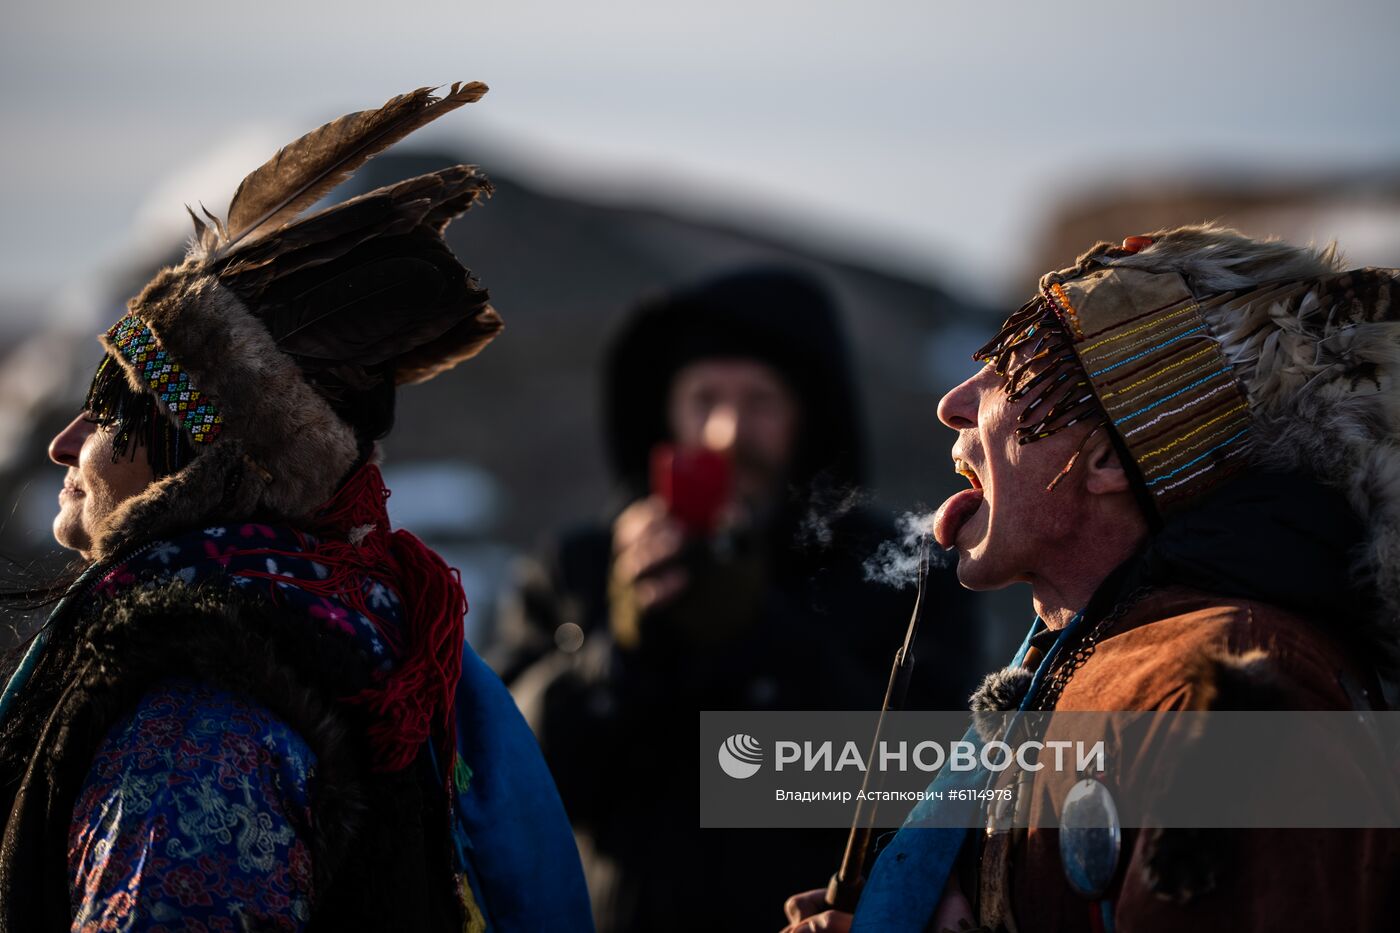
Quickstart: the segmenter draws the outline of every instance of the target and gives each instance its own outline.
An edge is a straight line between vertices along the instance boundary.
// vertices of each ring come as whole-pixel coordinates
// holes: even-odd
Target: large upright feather
[[[233,195],[226,223],[227,232],[217,251],[224,256],[241,243],[248,242],[288,222],[343,181],[372,156],[440,116],[485,95],[488,87],[478,81],[465,84],[455,83],[441,99],[433,97],[434,88],[422,88],[394,98],[377,110],[353,113],[330,122],[282,148],[274,157],[245,178]]]

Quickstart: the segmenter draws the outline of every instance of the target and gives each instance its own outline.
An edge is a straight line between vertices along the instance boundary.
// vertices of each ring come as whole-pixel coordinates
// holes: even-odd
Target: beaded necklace
[[[1029,710],[1049,711],[1054,709],[1064,688],[1076,671],[1084,665],[1093,654],[1098,644],[1140,599],[1150,591],[1151,586],[1141,586],[1130,592],[1125,598],[1118,601],[1113,610],[1102,617],[1057,666],[1049,674],[1025,708]]]

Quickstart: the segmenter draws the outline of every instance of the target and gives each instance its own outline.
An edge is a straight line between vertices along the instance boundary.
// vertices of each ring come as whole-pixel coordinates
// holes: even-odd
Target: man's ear
[[[1085,487],[1090,494],[1103,495],[1127,492],[1131,489],[1129,479],[1116,449],[1105,430],[1093,438],[1081,456],[1086,458],[1085,465],[1086,470]]]

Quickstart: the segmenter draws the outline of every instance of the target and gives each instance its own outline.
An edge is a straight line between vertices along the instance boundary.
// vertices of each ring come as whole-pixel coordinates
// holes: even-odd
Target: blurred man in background
[[[784,270],[747,270],[700,284],[638,308],[614,343],[605,374],[609,450],[627,501],[611,525],[566,534],[546,562],[529,572],[494,659],[539,737],[578,834],[600,930],[699,929],[712,914],[686,907],[699,881],[724,911],[726,929],[770,929],[790,880],[835,869],[845,837],[841,832],[772,833],[697,830],[696,713],[705,709],[845,709],[877,706],[913,597],[864,580],[862,566],[895,531],[888,519],[856,504],[864,478],[858,406],[843,332],[833,302],[816,282]],[[931,592],[948,625],[929,630],[918,651],[923,691],[909,703],[927,708],[958,708],[966,702],[973,651],[968,598],[949,576],[937,575]]]

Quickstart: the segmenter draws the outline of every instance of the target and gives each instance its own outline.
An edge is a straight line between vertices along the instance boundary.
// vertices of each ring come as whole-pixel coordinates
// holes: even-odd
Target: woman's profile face
[[[154,473],[146,455],[146,447],[134,444],[127,454],[113,458],[114,426],[98,426],[87,412],[82,412],[53,438],[48,449],[50,460],[68,470],[59,497],[59,510],[53,524],[54,537],[61,546],[77,551],[85,558],[91,559],[95,530],[121,503],[143,491],[154,479]]]

